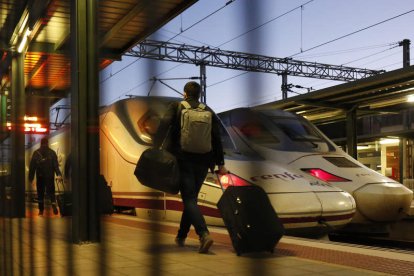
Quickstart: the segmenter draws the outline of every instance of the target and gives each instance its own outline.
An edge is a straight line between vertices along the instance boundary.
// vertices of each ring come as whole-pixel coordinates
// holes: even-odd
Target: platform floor
[[[410,209],[408,215],[408,216],[413,217],[414,217],[414,199],[411,204]]]
[[[318,241],[289,237],[283,237],[272,254],[266,252],[237,256],[234,252],[225,229],[219,228],[210,228],[215,243],[208,254],[198,254],[198,241],[194,233],[189,237],[185,247],[175,246],[174,239],[178,224],[170,223],[155,224],[133,217],[115,215],[103,217],[102,243],[74,245],[67,242],[68,233],[70,229],[70,218],[62,218],[48,214],[44,218],[29,214],[26,219],[10,219],[0,218],[0,275],[154,275],[189,275],[193,276],[210,275],[355,275],[414,275],[414,252],[392,251],[378,248],[358,247],[324,241]]]

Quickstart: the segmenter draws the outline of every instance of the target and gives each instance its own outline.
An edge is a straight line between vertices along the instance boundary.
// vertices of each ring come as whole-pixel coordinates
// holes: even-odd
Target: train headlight
[[[306,168],[308,169],[303,169],[301,170],[317,178],[326,182],[347,182],[351,181],[351,180],[332,174],[322,169],[318,168]]]

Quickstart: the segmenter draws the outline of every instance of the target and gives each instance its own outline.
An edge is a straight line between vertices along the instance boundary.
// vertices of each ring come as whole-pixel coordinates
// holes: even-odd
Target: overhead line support
[[[199,65],[202,64],[215,67],[246,71],[269,73],[281,75],[284,74],[303,77],[324,79],[340,81],[354,81],[358,79],[365,78],[385,72],[383,71],[357,68],[338,65],[332,65],[320,63],[297,60],[289,58],[281,58],[224,50],[202,46],[196,46],[151,40],[147,40],[142,42],[125,54],[128,56],[146,58]]]

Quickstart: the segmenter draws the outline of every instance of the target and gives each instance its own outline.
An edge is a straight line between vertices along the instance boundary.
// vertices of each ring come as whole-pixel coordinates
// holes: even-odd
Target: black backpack
[[[47,152],[44,156],[40,151],[36,151],[36,152],[39,156],[39,160],[38,158],[37,163],[36,173],[38,176],[43,177],[53,176],[54,174],[53,164],[53,160],[51,155],[50,152]]]

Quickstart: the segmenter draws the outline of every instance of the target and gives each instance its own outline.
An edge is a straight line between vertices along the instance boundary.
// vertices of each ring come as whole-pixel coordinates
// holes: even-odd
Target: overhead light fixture
[[[31,33],[31,30],[28,28],[27,28],[21,40],[17,50],[19,52],[17,53],[22,53],[24,48],[27,46],[28,42],[28,38]]]
[[[397,138],[388,138],[380,140],[379,144],[380,143],[382,145],[393,144],[397,144],[399,143],[399,139]]]
[[[408,95],[407,98],[407,102],[414,102],[414,94],[410,94],[412,95]]]
[[[368,149],[371,147],[368,145],[357,145],[357,150],[363,150]]]
[[[19,28],[18,35],[20,36],[23,32],[27,25],[27,24],[29,17],[29,13],[27,12],[24,17],[23,21],[20,26]]]

